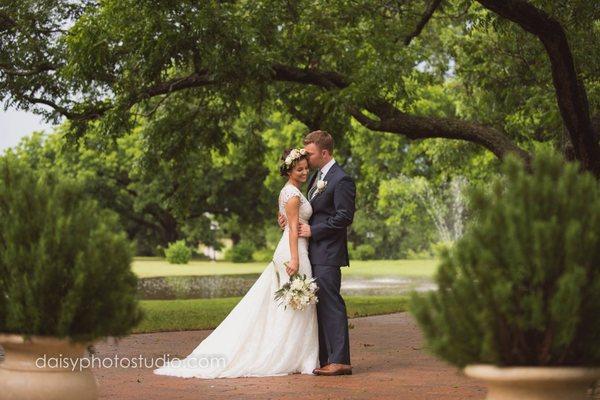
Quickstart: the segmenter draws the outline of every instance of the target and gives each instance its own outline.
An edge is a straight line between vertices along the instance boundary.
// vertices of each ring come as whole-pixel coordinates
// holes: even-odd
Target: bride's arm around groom
[[[292,196],[285,204],[285,211],[289,220],[288,224],[289,228],[288,234],[289,238],[289,246],[291,258],[286,267],[286,272],[290,276],[298,272],[299,268],[299,255],[298,248],[299,226],[299,218],[300,198],[296,196]]]

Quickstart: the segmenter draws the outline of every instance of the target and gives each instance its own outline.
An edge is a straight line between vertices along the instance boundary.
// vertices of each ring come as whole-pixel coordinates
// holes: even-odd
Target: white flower
[[[322,190],[326,187],[327,183],[327,181],[321,180],[320,179],[317,183],[317,188],[318,190]]]
[[[299,279],[294,279],[291,285],[291,289],[294,290],[302,290],[303,288],[304,283],[303,280]]]
[[[288,167],[296,160],[300,158],[302,156],[306,154],[306,150],[302,149],[292,149],[288,155],[285,159],[284,164]]]
[[[293,298],[293,296],[292,292],[288,291],[288,293],[287,291],[284,297],[285,302],[289,303]]]
[[[295,310],[304,310],[308,304],[314,304],[318,302],[318,298],[316,294],[318,287],[315,282],[315,278],[309,277],[304,274],[302,275],[294,276],[290,281],[283,285],[282,288],[275,292],[275,300],[279,300],[281,305],[288,306]]]

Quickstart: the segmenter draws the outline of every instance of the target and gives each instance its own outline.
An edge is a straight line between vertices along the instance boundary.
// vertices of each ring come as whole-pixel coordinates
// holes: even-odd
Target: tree
[[[541,139],[565,144],[565,153],[600,178],[600,146],[591,115],[598,115],[598,50],[589,44],[598,42],[598,10],[593,0],[570,2],[508,0],[391,2],[358,0],[284,2],[268,0],[257,2],[159,2],[126,0],[97,2],[88,1],[46,0],[10,2],[0,9],[0,43],[5,50],[0,67],[0,93],[6,105],[35,110],[51,118],[65,117],[72,122],[71,138],[81,138],[90,121],[101,120],[107,135],[119,135],[131,128],[137,114],[151,119],[160,108],[167,109],[172,102],[203,105],[179,117],[188,121],[219,121],[221,132],[246,104],[260,111],[280,106],[310,127],[335,127],[341,136],[351,117],[370,130],[397,134],[412,140],[438,138],[460,140],[482,146],[500,159],[513,152],[528,162],[532,142]],[[415,108],[419,85],[444,85],[454,81],[455,105],[467,102],[487,106],[472,112],[469,104],[446,115],[425,115]],[[501,52],[482,55],[483,71],[477,73],[477,60],[467,47],[443,47],[444,43],[475,45],[475,55],[494,42]],[[532,108],[557,124],[523,122]],[[543,102],[535,107],[522,95],[536,91]],[[504,120],[494,111],[512,106]],[[483,72],[489,74],[483,83],[473,79]],[[514,102],[497,95],[514,93]],[[531,60],[544,74],[525,65]],[[485,69],[495,64],[499,54],[502,67]],[[507,76],[506,72],[521,69],[522,74]],[[502,79],[510,79],[509,86],[497,83]]]
[[[265,188],[261,183],[267,171],[262,162],[264,155],[263,143],[251,117],[239,119],[231,133],[227,147],[197,146],[185,152],[173,151],[178,156],[171,160],[162,158],[169,148],[195,145],[185,141],[188,132],[172,124],[171,129],[180,134],[167,137],[169,141],[156,148],[148,145],[159,121],[140,124],[128,134],[107,143],[97,126],[89,128],[83,142],[78,146],[62,141],[67,125],[50,135],[38,133],[23,139],[12,152],[38,172],[52,170],[61,175],[78,178],[83,182],[86,193],[97,200],[104,207],[116,211],[129,237],[137,242],[139,255],[154,255],[158,245],[163,247],[184,237],[190,245],[196,245],[198,241],[208,245],[216,245],[220,236],[233,236],[244,231],[251,231],[257,221],[262,221],[270,208]],[[235,221],[230,228],[218,232],[210,229],[214,219],[222,223],[231,220]]]

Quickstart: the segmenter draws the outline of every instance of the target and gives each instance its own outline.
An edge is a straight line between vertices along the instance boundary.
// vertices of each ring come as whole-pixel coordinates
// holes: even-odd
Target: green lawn
[[[218,325],[238,302],[241,297],[182,300],[144,300],[140,303],[147,316],[135,330],[134,333],[165,331],[212,329]],[[135,257],[132,270],[140,277],[207,275],[240,274],[260,274],[266,267],[268,262],[258,262],[238,264],[227,262],[193,261],[185,265],[169,264],[165,259],[150,257]],[[347,277],[364,277],[368,278],[385,276],[432,277],[437,266],[437,260],[389,260],[351,261],[350,268],[342,268],[343,275]],[[407,306],[407,295],[396,295],[394,296],[345,296],[349,318],[405,311]]]
[[[173,331],[207,329],[214,329],[227,315],[239,301],[240,297],[231,298],[176,300],[149,300],[141,301],[141,306],[146,315],[141,324],[132,333],[146,333],[160,331]],[[405,311],[407,307],[407,296],[346,296],[347,313],[350,318],[372,315],[384,314]]]
[[[221,261],[214,262],[208,261],[192,261],[188,264],[183,265],[169,264],[165,259],[148,257],[135,257],[133,264],[133,270],[140,278],[162,276],[203,275],[261,273],[267,266],[268,262],[256,262],[239,264]],[[428,260],[385,260],[351,261],[351,266],[342,268],[343,276],[362,276],[366,277],[383,276],[391,276],[431,277],[435,271],[437,264],[437,260],[432,259]]]

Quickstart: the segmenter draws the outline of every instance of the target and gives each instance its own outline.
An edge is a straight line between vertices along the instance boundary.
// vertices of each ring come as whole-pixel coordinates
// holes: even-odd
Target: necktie
[[[318,181],[321,180],[322,174],[322,170],[319,170],[319,172],[317,178],[314,182],[314,183],[309,192],[309,199],[313,199],[311,198],[313,197],[315,192],[316,192]]]

